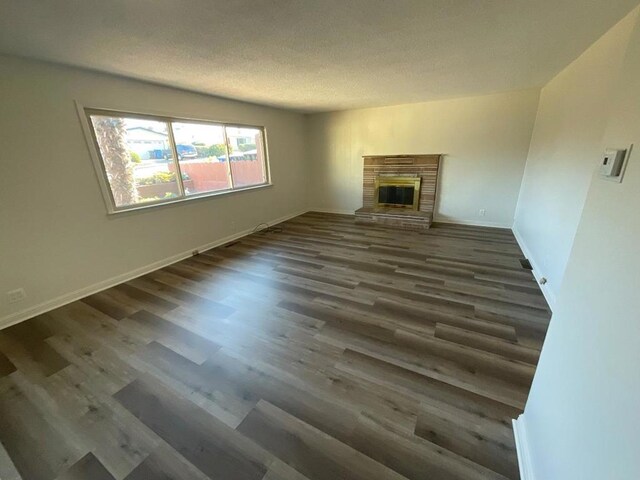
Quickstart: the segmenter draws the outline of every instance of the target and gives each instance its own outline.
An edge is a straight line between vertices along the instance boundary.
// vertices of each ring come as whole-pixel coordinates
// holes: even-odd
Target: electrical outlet
[[[480,209],[479,212],[479,216],[485,216],[486,212],[486,210],[484,209]]]
[[[8,303],[16,303],[22,301],[26,298],[26,294],[25,289],[22,288],[10,291],[6,293],[8,301]]]

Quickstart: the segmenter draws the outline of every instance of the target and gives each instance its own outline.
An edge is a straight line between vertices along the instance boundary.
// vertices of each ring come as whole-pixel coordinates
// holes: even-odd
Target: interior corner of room
[[[21,43],[18,28],[0,20],[0,83],[0,418],[0,477],[43,480],[91,464],[113,478],[145,478],[186,465],[179,478],[216,478],[213,473],[250,478],[429,478],[449,478],[547,480],[627,480],[640,477],[639,297],[636,290],[640,268],[640,8],[636,1],[616,0],[610,7],[564,2],[557,15],[584,11],[584,23],[573,48],[545,63],[553,48],[543,41],[514,55],[545,66],[546,77],[521,66],[482,69],[465,56],[469,75],[457,62],[443,62],[441,78],[436,67],[416,66],[415,85],[428,82],[427,71],[438,77],[438,93],[404,94],[374,73],[327,39],[328,31],[309,31],[322,54],[360,69],[363,76],[339,86],[277,70],[284,67],[283,32],[257,30],[274,46],[255,85],[227,55],[217,65],[237,74],[237,85],[194,67],[193,75],[141,73],[125,55],[120,68],[79,56],[67,58],[37,35]],[[188,440],[184,450],[164,437],[147,405],[156,401],[195,431],[232,439],[206,445],[225,459],[213,467]],[[94,408],[118,411],[118,422],[135,417],[135,441],[141,455],[100,444],[130,431],[119,423],[102,436],[67,412],[77,407],[93,422]],[[31,465],[16,449],[32,434],[65,440]],[[124,150],[131,163],[120,173],[137,181],[129,195],[116,193],[117,174],[108,157],[114,148]],[[114,317],[81,300],[116,288],[107,302],[120,303]],[[4,2],[19,24],[45,25],[35,13]],[[336,28],[342,42],[354,42],[370,28],[364,21],[353,30]],[[467,50],[486,30],[470,20],[468,36],[455,37]],[[55,387],[78,378],[82,393],[53,394]],[[108,365],[102,385],[93,385],[86,372]],[[66,311],[99,330],[93,337],[76,320],[65,325]],[[100,349],[100,332],[123,343]],[[211,307],[215,333],[207,332],[204,309]],[[349,70],[335,63],[335,78],[349,79]],[[97,352],[95,360],[81,359],[82,348]],[[513,54],[503,41],[494,56]],[[43,375],[40,364],[60,365]],[[333,12],[323,20],[343,25]],[[238,53],[258,63],[255,51]],[[569,39],[549,27],[550,38]],[[107,140],[119,128],[125,137]],[[473,83],[481,71],[488,81]],[[136,289],[136,299],[120,290]],[[390,32],[404,30],[391,21]],[[72,344],[76,334],[87,344]]]

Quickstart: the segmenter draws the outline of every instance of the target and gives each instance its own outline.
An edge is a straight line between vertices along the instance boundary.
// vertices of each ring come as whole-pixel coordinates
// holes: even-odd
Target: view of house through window
[[[196,123],[178,123],[174,122],[172,126],[178,154],[178,158],[181,172],[189,178],[185,183],[185,191],[186,195],[230,189],[232,185],[227,158],[227,150],[225,146],[225,127],[221,125],[216,125]]]
[[[238,127],[228,127],[226,130],[229,146],[235,153],[231,153],[231,168],[233,180],[236,186],[246,186],[265,182],[264,156],[263,158],[264,147],[262,140],[262,133],[261,129]]]
[[[114,210],[125,210],[142,204],[165,203],[190,197],[268,183],[263,128],[203,122],[177,121],[160,117],[137,116],[92,110],[86,110],[100,155],[102,170],[110,190]]]

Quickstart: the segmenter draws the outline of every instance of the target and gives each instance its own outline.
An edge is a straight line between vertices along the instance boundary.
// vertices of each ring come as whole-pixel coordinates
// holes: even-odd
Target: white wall
[[[593,176],[568,262],[564,280],[523,417],[536,480],[627,480],[640,478],[640,309],[640,131],[640,11],[636,9],[625,21],[634,28],[623,65],[614,89],[616,93],[609,106],[604,136],[593,149],[596,156],[604,147],[624,148],[633,142],[636,147],[630,158],[623,183],[619,184],[605,181]]]
[[[551,81],[542,89],[539,107],[516,214],[514,230],[522,246],[533,265],[537,278],[544,277],[549,281],[542,289],[553,308],[563,278],[567,262],[588,189],[593,168],[599,161],[600,154],[599,147],[606,123],[615,80],[618,75],[633,23],[627,18],[612,29]]]
[[[179,254],[252,228],[260,222],[267,222],[307,210],[305,184],[308,172],[304,144],[304,117],[299,114],[177,90],[111,76],[9,57],[0,57],[0,308],[0,325],[20,318],[23,311],[31,314],[76,291],[86,292],[96,285],[106,287],[108,280]],[[165,206],[108,217],[73,100],[84,105],[262,125],[267,128],[273,187]],[[9,305],[4,292],[24,286],[28,296],[27,301]]]
[[[309,150],[312,160],[312,196],[310,202],[311,208],[352,213],[362,206],[362,155],[380,154],[444,153],[436,207],[436,220],[507,227],[511,227],[535,117],[539,93],[536,89],[485,96],[320,114],[308,116]],[[486,216],[479,217],[479,209],[486,209]]]

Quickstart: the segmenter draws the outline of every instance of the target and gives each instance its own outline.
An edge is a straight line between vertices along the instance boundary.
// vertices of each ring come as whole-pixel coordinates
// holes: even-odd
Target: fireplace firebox
[[[418,210],[419,206],[420,183],[421,181],[420,177],[414,176],[377,176],[375,179],[374,197],[377,207],[388,207],[405,208],[414,210]]]

